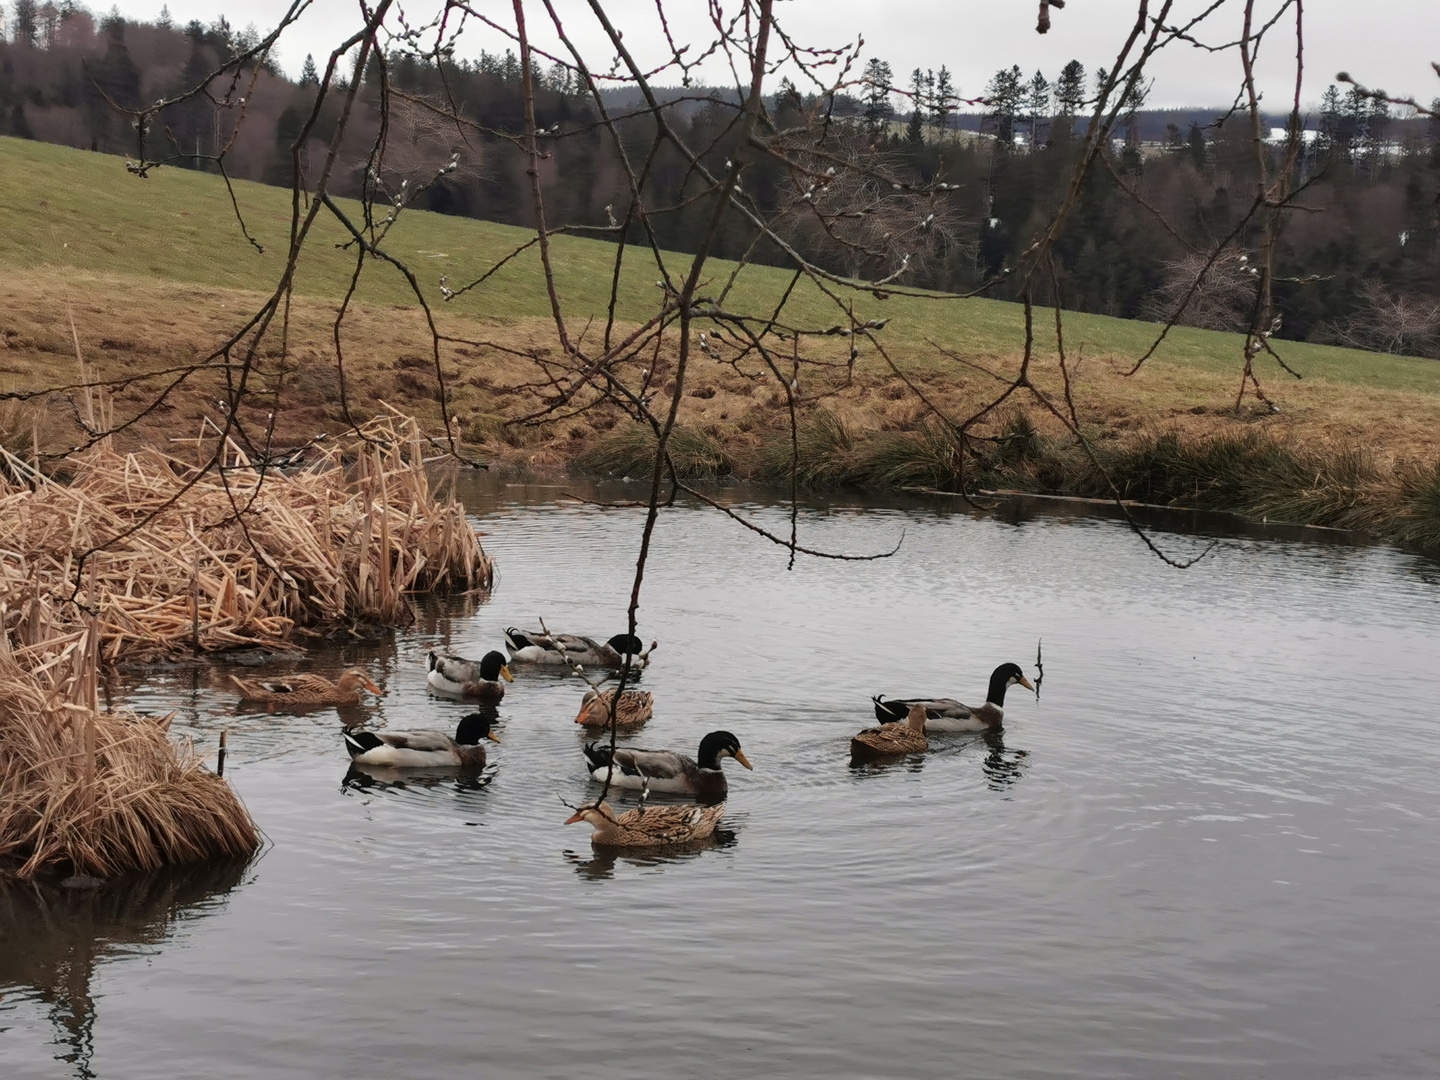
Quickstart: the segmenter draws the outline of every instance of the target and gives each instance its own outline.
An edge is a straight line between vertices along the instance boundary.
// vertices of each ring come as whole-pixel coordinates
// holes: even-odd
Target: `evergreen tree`
[[[1078,115],[1085,101],[1085,69],[1079,61],[1073,59],[1064,66],[1057,79],[1054,88],[1056,115],[1052,123],[1052,138],[1069,138],[1073,133],[1074,118]]]
[[[33,47],[38,43],[38,6],[35,0],[15,0],[14,6],[15,26],[12,43],[26,49]]]
[[[1370,113],[1370,100],[1352,85],[1345,98],[1341,117],[1340,140],[1344,148],[1344,155],[1349,161],[1363,156],[1368,138],[1368,124]]]
[[[924,119],[927,96],[927,74],[918,67],[912,71],[911,79],[912,109],[906,133],[907,140],[915,144],[924,143]]]
[[[1198,124],[1192,123],[1190,129],[1187,142],[1191,160],[1196,169],[1203,169],[1207,160],[1207,149],[1206,140],[1203,128]]]
[[[157,20],[157,25],[164,29],[174,29],[173,19],[167,4],[163,5],[159,16]]]
[[[319,86],[319,77],[312,54],[307,53],[302,69],[298,85],[303,88]]]
[[[951,74],[946,66],[942,65],[935,77],[931,89],[930,121],[937,134],[948,127],[950,112],[954,106],[957,95]]]
[[[1384,165],[1386,157],[1386,137],[1391,119],[1389,103],[1381,98],[1370,98],[1370,107],[1366,119],[1366,151],[1372,168],[1379,169]]]
[[[1341,135],[1343,122],[1340,98],[1337,86],[1332,82],[1322,97],[1321,106],[1317,124],[1317,150],[1329,153],[1341,153]]]
[[[986,115],[986,125],[995,137],[998,148],[1008,151],[1013,147],[1016,121],[1021,112],[1024,91],[1021,72],[1017,65],[998,71],[987,87],[986,96],[989,102],[989,111]]]
[[[864,117],[867,130],[874,136],[883,132],[893,112],[890,97],[890,88],[893,76],[892,69],[888,63],[877,58],[870,58],[864,70]]]
[[[1051,115],[1051,85],[1038,69],[1025,89],[1024,102],[1024,111],[1030,146],[1033,151],[1043,141],[1048,141],[1048,126]]]

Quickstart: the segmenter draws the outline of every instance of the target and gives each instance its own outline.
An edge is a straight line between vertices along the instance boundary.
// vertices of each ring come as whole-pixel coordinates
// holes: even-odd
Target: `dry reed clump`
[[[224,780],[199,764],[189,742],[175,744],[167,734],[168,722],[126,713],[100,712],[96,707],[97,636],[92,628],[30,648],[12,650],[0,636],[0,862],[18,864],[17,877],[28,878],[50,868],[101,876],[212,857],[250,855],[259,844],[257,830],[243,805]]]
[[[363,621],[398,623],[411,617],[410,591],[489,588],[494,570],[453,494],[443,499],[432,489],[418,424],[399,415],[372,421],[356,439],[329,448],[316,462],[294,472],[259,468],[232,443],[226,446],[220,469],[208,471],[152,448],[122,455],[103,443],[69,459],[70,482],[48,479],[25,460],[1,450],[5,476],[0,476],[0,631],[26,646],[75,629],[84,614],[76,600],[97,613],[103,660],[152,658],[186,649],[209,650],[286,641],[296,628],[331,628]]]
[[[616,428],[581,456],[580,463],[585,468],[606,473],[641,477],[649,475],[654,462],[656,439],[652,430],[645,424],[631,423]],[[677,425],[671,434],[667,449],[681,480],[720,478],[735,473],[735,461],[716,438],[704,431]]]

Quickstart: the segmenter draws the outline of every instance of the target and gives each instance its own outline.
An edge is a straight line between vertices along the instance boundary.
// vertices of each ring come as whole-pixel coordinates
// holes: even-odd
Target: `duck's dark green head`
[[[643,651],[643,642],[636,636],[628,633],[614,635],[607,641],[607,645],[622,656],[628,655],[637,656]]]
[[[491,729],[492,725],[492,718],[482,713],[476,712],[463,717],[456,729],[455,742],[461,745],[477,745],[484,739],[499,742],[498,738]]]
[[[506,656],[501,652],[492,650],[483,657],[480,663],[480,672],[482,679],[492,682],[502,678],[506,681],[513,681],[513,676],[509,670]]]
[[[1034,689],[1019,666],[1013,663],[1005,663],[997,667],[992,674],[987,698],[988,702],[1003,707],[1006,690],[1012,685],[1021,685],[1028,689]]]
[[[709,733],[701,741],[698,753],[698,763],[702,768],[713,769],[720,769],[720,758],[727,756],[732,757],[747,769],[753,769],[742,750],[738,739],[731,732],[721,730]]]

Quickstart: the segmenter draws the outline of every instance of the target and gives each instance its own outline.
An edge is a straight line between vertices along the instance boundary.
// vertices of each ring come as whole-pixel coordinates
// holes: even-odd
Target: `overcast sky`
[[[1036,0],[780,0],[776,10],[782,26],[801,44],[837,47],[864,37],[864,55],[888,60],[902,83],[913,68],[950,67],[963,96],[978,96],[997,67],[1017,64],[1028,74],[1038,69],[1051,79],[1070,58],[1079,59],[1089,71],[1112,62],[1134,18],[1137,0],[1070,0],[1065,9],[1052,11],[1053,27],[1047,36],[1035,34]],[[1440,57],[1440,0],[1305,0],[1305,103],[1313,106],[1337,71],[1346,70],[1364,83],[1425,100],[1440,95],[1440,83],[1428,63]],[[1153,67],[1152,107],[1229,103],[1238,87],[1239,63],[1234,51],[1214,55],[1179,42],[1167,49],[1164,62]],[[296,75],[307,52],[319,61],[357,25],[357,0],[313,0],[311,8],[280,42],[280,65]],[[176,22],[198,19],[208,23],[223,12],[238,30],[249,23],[268,30],[289,4],[285,0],[167,0]],[[1293,93],[1294,63],[1293,14],[1287,14],[1261,64],[1262,88],[1271,109],[1285,110]],[[646,52],[659,40],[654,0],[608,0],[606,8],[633,51]],[[580,42],[594,66],[608,69],[610,54],[582,0],[556,0],[570,34]],[[706,37],[705,0],[670,0],[667,10],[677,39]],[[1207,41],[1231,40],[1238,35],[1242,0],[1228,0],[1210,25]],[[477,26],[462,39],[461,54],[476,55],[482,47],[503,52],[504,41]],[[118,0],[119,11],[136,20],[154,20],[160,12],[161,0]],[[436,0],[409,0],[402,5],[413,25],[437,8]],[[477,0],[475,7],[501,22],[511,21],[511,3]],[[526,15],[538,42],[548,22],[542,4],[531,2]],[[1180,17],[1203,9],[1211,0],[1177,0],[1174,11]],[[710,85],[725,85],[729,71],[714,65],[704,73]],[[1260,0],[1259,7],[1273,13],[1283,0]],[[720,0],[726,9],[734,9],[736,0]],[[104,0],[95,0],[93,8],[106,11]]]

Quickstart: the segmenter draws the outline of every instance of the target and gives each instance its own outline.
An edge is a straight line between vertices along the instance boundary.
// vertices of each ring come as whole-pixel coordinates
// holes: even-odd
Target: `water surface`
[[[1116,521],[1047,509],[986,516],[923,505],[887,509],[841,500],[801,512],[803,542],[858,554],[902,546],[888,561],[798,561],[709,510],[680,507],[662,517],[641,607],[641,633],[662,643],[642,684],[656,694],[656,716],[634,743],[693,750],[707,730],[738,734],[756,771],[734,768],[723,842],[678,856],[596,855],[563,804],[585,797],[575,680],[522,671],[500,708],[500,739],[483,778],[350,783],[334,711],[296,717],[237,714],[221,668],[158,673],[122,689],[144,708],[182,710],[174,725],[211,753],[220,728],[230,729],[227,771],[270,841],[257,862],[182,886],[160,881],[0,904],[0,1064],[6,1077],[152,1077],[160,1054],[172,1076],[935,1077],[1416,1077],[1440,1074],[1440,841],[1440,752],[1434,663],[1440,608],[1436,565],[1389,549],[1234,535],[1189,572],[1164,567]],[[314,651],[319,670],[364,661],[387,689],[372,724],[452,727],[466,708],[426,696],[423,655],[436,644],[479,656],[510,626],[536,623],[605,636],[622,630],[641,514],[556,501],[564,488],[487,482],[466,493],[500,571],[491,599],[428,604],[419,623],[393,638]],[[851,768],[847,737],[871,721],[870,694],[982,697],[990,669],[1012,659],[1030,673],[1042,637],[1045,679],[1040,699],[1012,690],[1003,737],[935,736],[930,753],[883,767]],[[785,510],[754,504],[747,511],[783,530]],[[1202,541],[1166,532],[1161,542],[1182,555]]]

